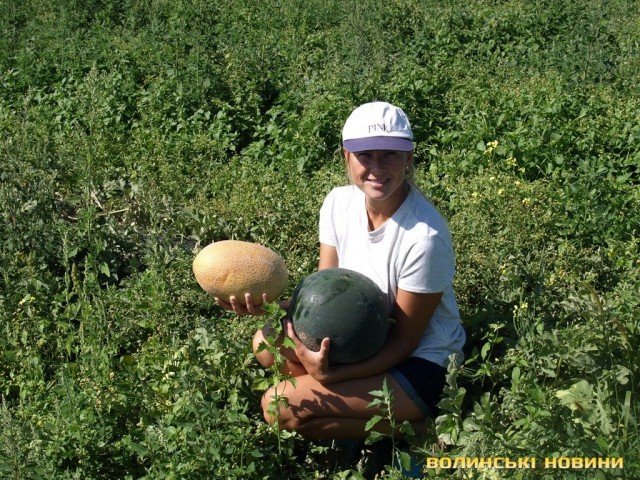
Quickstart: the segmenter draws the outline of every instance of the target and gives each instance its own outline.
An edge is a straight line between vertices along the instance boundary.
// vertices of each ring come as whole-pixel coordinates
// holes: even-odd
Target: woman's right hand
[[[329,359],[328,355],[330,344],[330,338],[324,338],[321,343],[319,351],[315,352],[308,349],[300,340],[296,333],[291,320],[286,318],[284,326],[287,336],[292,339],[295,346],[294,352],[299,362],[310,376],[320,383],[330,383],[333,381],[329,365]]]
[[[232,311],[238,315],[242,316],[247,315],[262,315],[266,312],[261,308],[254,304],[252,296],[250,293],[245,293],[245,304],[240,303],[235,296],[231,296],[228,301],[226,301],[218,297],[213,297],[217,304],[226,310]],[[262,297],[263,303],[267,303],[267,294],[263,292]]]

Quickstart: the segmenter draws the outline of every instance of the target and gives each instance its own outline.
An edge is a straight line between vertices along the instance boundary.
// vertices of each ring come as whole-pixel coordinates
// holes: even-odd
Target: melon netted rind
[[[330,337],[329,359],[330,363],[351,363],[363,360],[375,354],[382,346],[387,336],[389,325],[387,299],[385,295],[374,282],[363,274],[344,268],[323,269],[306,277],[298,284],[293,294],[289,310],[289,315],[297,335],[309,350],[318,351],[323,338]]]
[[[268,301],[274,301],[281,295],[286,287],[288,279],[288,274],[284,260],[277,253],[262,245],[255,243],[232,240],[225,240],[209,244],[198,253],[193,262],[193,271],[199,285],[207,292],[228,302],[229,296],[235,296],[240,303],[244,304],[245,293],[251,293],[253,302],[257,305],[262,304],[262,294],[266,292]]]

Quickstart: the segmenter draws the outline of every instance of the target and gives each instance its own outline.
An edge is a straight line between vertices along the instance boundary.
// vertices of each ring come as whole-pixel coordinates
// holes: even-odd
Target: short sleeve
[[[332,190],[326,197],[320,210],[319,229],[319,242],[331,246],[337,246],[337,238],[335,226],[334,212],[335,198],[335,190]]]
[[[417,293],[434,293],[443,292],[452,285],[455,272],[455,262],[453,250],[438,235],[428,237],[414,245],[408,252],[400,272],[398,287],[406,291]]]

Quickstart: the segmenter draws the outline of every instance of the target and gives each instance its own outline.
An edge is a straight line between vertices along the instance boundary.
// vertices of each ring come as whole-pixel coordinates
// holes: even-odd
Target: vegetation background
[[[353,106],[379,98],[402,105],[415,127],[419,184],[450,222],[459,259],[456,287],[468,336],[465,367],[452,373],[432,439],[413,445],[422,456],[624,457],[624,470],[427,470],[428,478],[640,478],[639,402],[640,342],[638,229],[640,225],[640,3],[630,0],[464,0],[261,1],[219,0],[1,0],[0,11],[0,478],[17,479],[360,478],[361,473],[328,466],[317,460],[327,447],[268,429],[260,416],[258,385],[269,375],[252,360],[249,340],[260,319],[240,319],[221,311],[193,280],[190,263],[200,247],[214,240],[237,239],[263,243],[284,256],[291,274],[290,289],[317,266],[317,210],[330,187],[345,182],[339,151],[340,127]],[[399,478],[401,471],[391,468],[386,478]]]

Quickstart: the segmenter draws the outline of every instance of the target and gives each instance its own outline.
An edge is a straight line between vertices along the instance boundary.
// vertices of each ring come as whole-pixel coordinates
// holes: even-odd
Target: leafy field
[[[312,445],[297,436],[270,430],[261,417],[257,385],[269,375],[251,357],[250,336],[263,319],[238,318],[220,310],[195,282],[190,265],[199,248],[214,240],[238,239],[263,243],[284,256],[291,275],[288,291],[317,265],[317,214],[325,193],[346,181],[339,151],[341,124],[355,105],[378,98],[401,105],[412,120],[417,142],[417,182],[450,222],[457,253],[456,291],[468,336],[465,367],[452,373],[433,436],[413,445],[420,456],[481,457],[555,457],[623,457],[624,469],[426,470],[427,478],[640,478],[640,298],[640,5],[632,0],[592,1],[303,1],[32,0],[0,4],[0,477],[11,479],[362,478],[360,473],[327,463],[326,445]],[[400,478],[400,471],[392,468],[384,478]]]

